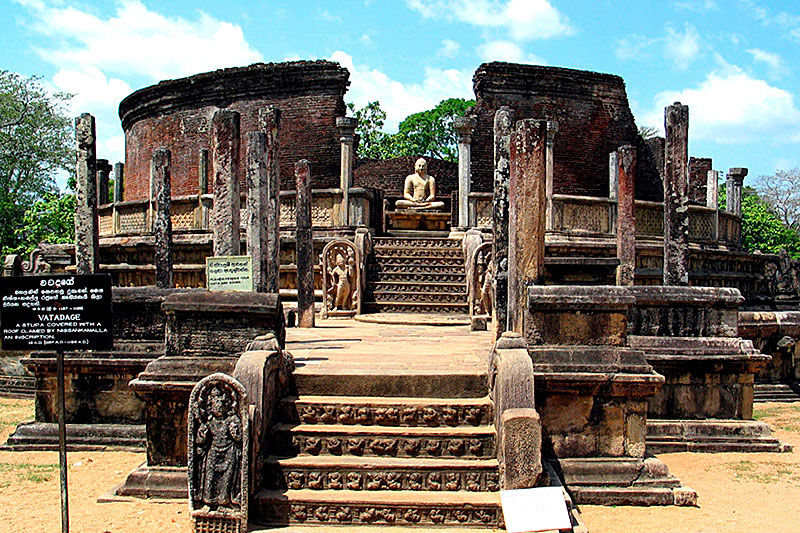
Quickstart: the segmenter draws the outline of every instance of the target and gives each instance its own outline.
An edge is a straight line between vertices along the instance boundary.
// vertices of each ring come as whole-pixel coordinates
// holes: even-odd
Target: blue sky
[[[118,102],[132,91],[168,79],[231,66],[298,59],[333,59],[351,70],[351,87],[345,98],[359,106],[378,99],[388,114],[387,131],[396,131],[397,123],[410,113],[430,108],[446,97],[472,97],[472,74],[483,61],[504,60],[591,70],[622,75],[637,124],[663,128],[663,107],[677,100],[690,106],[690,154],[713,159],[716,170],[742,165],[751,169],[746,184],[777,169],[800,167],[800,55],[800,6],[797,2],[752,0],[595,1],[519,0],[427,0],[251,1],[229,0],[225,2],[150,0],[91,1],[2,0],[0,68],[26,75],[39,75],[48,87],[74,93],[72,113],[90,112],[98,118],[98,156],[115,161],[124,159],[124,141],[117,114]]]

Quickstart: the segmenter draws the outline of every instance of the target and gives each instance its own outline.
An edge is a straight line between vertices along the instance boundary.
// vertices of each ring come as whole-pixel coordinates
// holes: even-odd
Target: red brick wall
[[[258,130],[258,110],[269,104],[281,110],[280,144],[281,190],[294,190],[294,163],[301,159],[308,159],[312,166],[313,188],[339,187],[340,148],[336,117],[345,115],[344,95],[348,73],[333,62],[297,62],[276,65],[260,65],[214,72],[167,82],[138,91],[124,100],[120,107],[126,138],[126,174],[124,200],[140,200],[148,197],[150,159],[154,149],[163,146],[172,150],[172,196],[178,196],[198,193],[198,167],[200,150],[209,149],[211,119],[216,109],[226,107],[240,112],[240,184],[245,185],[246,133]],[[209,192],[213,192],[213,179],[209,176]]]
[[[689,202],[693,204],[702,205],[706,205],[707,189],[707,177],[708,171],[712,170],[712,158],[700,158],[690,157],[689,166]]]
[[[414,165],[419,156],[405,156],[387,160],[381,160],[361,159],[357,161],[354,170],[354,186],[382,190],[385,197],[402,196],[405,177],[414,172]],[[428,165],[428,173],[436,179],[437,198],[441,199],[448,198],[454,190],[458,191],[458,164],[426,157]]]
[[[619,76],[561,68],[503,63],[488,63],[480,66],[473,78],[477,104],[472,112],[478,121],[472,144],[473,191],[491,191],[493,186],[493,120],[495,111],[505,104],[515,111],[515,119],[541,118],[556,121],[559,127],[554,142],[554,193],[596,196],[608,196],[608,154],[624,144],[636,145],[638,137],[635,123],[628,104],[624,82]]]

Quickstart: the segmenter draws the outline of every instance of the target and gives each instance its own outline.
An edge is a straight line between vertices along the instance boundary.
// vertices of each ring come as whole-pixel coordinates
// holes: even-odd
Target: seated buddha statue
[[[397,209],[424,210],[435,210],[443,208],[445,203],[435,200],[435,179],[431,176],[427,174],[427,162],[422,157],[415,162],[415,173],[407,176],[404,185],[404,198],[396,201],[395,205]]]

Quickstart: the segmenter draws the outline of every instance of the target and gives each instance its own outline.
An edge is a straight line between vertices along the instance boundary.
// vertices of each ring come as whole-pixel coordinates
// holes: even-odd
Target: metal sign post
[[[62,533],[69,533],[68,490],[66,444],[66,415],[64,351],[110,349],[112,345],[111,279],[108,274],[72,275],[9,277],[0,278],[0,338],[5,349],[28,351],[56,350],[57,373],[59,449]]]

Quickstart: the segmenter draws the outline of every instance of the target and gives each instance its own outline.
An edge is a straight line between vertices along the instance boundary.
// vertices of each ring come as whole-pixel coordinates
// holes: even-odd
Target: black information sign
[[[0,331],[3,349],[10,350],[97,350],[110,349],[112,344],[111,279],[107,274],[89,275],[60,275],[46,276],[0,277]]]

